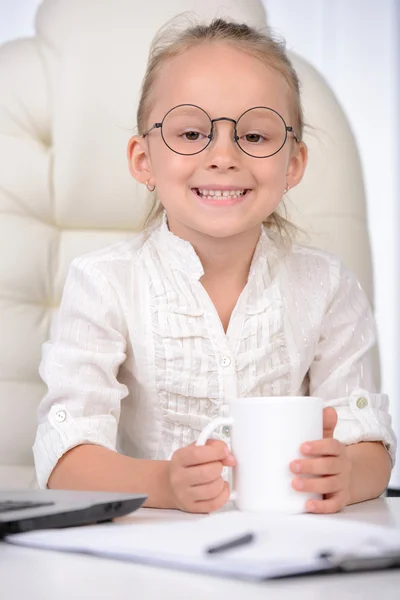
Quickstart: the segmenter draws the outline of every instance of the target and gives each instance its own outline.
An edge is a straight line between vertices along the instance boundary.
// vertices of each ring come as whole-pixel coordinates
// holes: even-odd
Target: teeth
[[[225,191],[218,190],[214,190],[198,189],[198,193],[201,197],[205,198],[224,197],[224,198],[231,197],[240,197],[244,195],[245,191],[244,189],[240,190],[229,190],[231,191],[223,190]]]

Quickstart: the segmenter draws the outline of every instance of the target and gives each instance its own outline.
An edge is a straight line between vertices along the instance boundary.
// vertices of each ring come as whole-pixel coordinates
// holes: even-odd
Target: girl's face
[[[258,232],[260,225],[279,205],[287,184],[291,188],[301,180],[306,163],[306,146],[302,143],[296,143],[291,133],[279,153],[267,158],[254,158],[244,153],[233,140],[233,123],[219,120],[214,126],[214,138],[206,149],[195,155],[181,155],[170,150],[164,142],[159,129],[155,129],[144,139],[136,135],[130,141],[128,149],[131,172],[138,181],[156,185],[159,197],[167,212],[170,230],[189,241],[195,233],[220,238],[233,236],[254,230]],[[240,115],[250,108],[260,106],[272,108],[282,116],[286,124],[294,126],[287,83],[280,73],[263,65],[260,61],[227,44],[215,43],[197,46],[163,64],[151,93],[152,109],[146,126],[150,128],[156,122],[160,122],[169,109],[181,104],[194,104],[205,110],[212,119],[226,117],[237,120]],[[227,197],[218,194],[225,190],[247,190],[243,196]],[[212,200],[200,197],[202,190],[214,191]]]

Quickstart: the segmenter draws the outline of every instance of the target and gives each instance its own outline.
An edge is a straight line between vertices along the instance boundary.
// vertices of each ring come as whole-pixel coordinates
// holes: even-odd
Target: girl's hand
[[[186,512],[203,513],[210,513],[222,507],[229,499],[230,492],[228,483],[224,481],[221,475],[223,466],[235,466],[235,460],[228,447],[224,442],[210,438],[204,447],[193,444],[178,450],[173,454],[169,464],[169,480],[173,506]]]
[[[324,439],[305,443],[300,447],[301,453],[311,458],[303,460],[296,460],[290,463],[290,470],[298,476],[292,482],[293,488],[299,491],[318,493],[323,495],[323,500],[308,500],[306,504],[306,511],[316,513],[334,513],[343,509],[350,502],[351,463],[346,451],[346,446],[332,437],[337,421],[337,414],[334,408],[325,408],[323,414],[323,433]],[[301,475],[314,475],[314,478],[305,478]]]

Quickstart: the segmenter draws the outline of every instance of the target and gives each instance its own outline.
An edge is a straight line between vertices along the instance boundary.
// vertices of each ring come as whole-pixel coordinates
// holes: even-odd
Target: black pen
[[[255,539],[255,535],[252,533],[246,533],[246,534],[215,546],[209,547],[206,551],[207,554],[214,554],[222,552],[242,546],[251,543]]]

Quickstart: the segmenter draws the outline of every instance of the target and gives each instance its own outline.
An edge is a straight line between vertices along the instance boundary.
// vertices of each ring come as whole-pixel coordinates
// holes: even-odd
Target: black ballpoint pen
[[[207,548],[206,553],[209,554],[214,554],[222,552],[242,546],[251,543],[255,539],[255,535],[252,533],[248,533],[241,536],[211,547]]]

